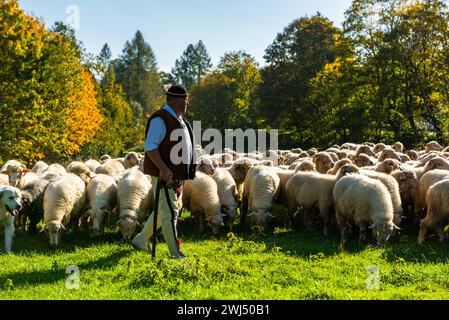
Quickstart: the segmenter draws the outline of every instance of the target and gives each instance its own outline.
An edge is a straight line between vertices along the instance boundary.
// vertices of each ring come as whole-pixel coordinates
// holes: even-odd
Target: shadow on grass
[[[24,231],[16,231],[13,246],[13,252],[17,255],[26,255],[30,253],[35,253],[49,256],[58,255],[62,252],[66,253],[70,253],[80,248],[87,248],[94,245],[111,244],[118,244],[122,243],[126,245],[122,238],[120,233],[115,231],[109,231],[100,236],[96,237],[91,236],[90,232],[85,230],[81,230],[76,232],[71,231],[62,235],[61,242],[59,246],[55,248],[50,246],[49,240],[44,233],[40,233],[30,234]]]
[[[34,285],[51,284],[66,279],[67,275],[65,271],[66,266],[62,266],[55,261],[47,270],[32,271],[28,271],[12,273],[4,277],[0,277],[0,284],[5,283],[6,279],[11,279],[15,288],[22,287],[29,285]],[[81,272],[93,269],[97,270],[100,269],[107,269],[115,266],[124,257],[128,256],[133,250],[125,247],[123,250],[119,250],[106,257],[104,257],[85,263],[77,264]]]

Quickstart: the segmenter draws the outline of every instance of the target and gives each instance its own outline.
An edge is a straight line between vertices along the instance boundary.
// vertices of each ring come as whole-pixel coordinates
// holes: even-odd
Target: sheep
[[[152,188],[152,184],[149,178],[140,171],[134,168],[135,169],[129,169],[122,173],[117,185],[117,206],[116,211],[119,212],[119,218],[118,222],[123,238],[126,240],[130,239],[136,232],[136,228],[144,221],[152,210],[154,205],[154,200]]]
[[[198,159],[197,171],[199,171],[204,173],[208,175],[213,175],[215,171],[215,168],[219,167],[216,164],[209,155],[204,155]]]
[[[295,148],[291,150],[292,153],[299,154],[303,152],[304,151],[300,148]]]
[[[295,169],[295,173],[298,172],[305,172],[309,171],[312,172],[317,172],[315,165],[311,160],[307,160],[298,163]],[[326,167],[322,167],[323,170]]]
[[[0,174],[1,173],[8,175],[9,179],[9,184],[14,187],[22,189],[25,184],[39,177],[36,174],[27,169],[25,165],[15,160],[10,160],[4,164],[0,170]]]
[[[62,233],[70,223],[74,228],[78,228],[79,217],[80,217],[84,208],[86,199],[85,192],[85,183],[81,178],[74,174],[68,173],[57,180],[49,184],[46,189],[44,195],[44,224],[42,231],[46,232],[49,237],[51,247],[52,246],[58,246],[60,242]]]
[[[244,226],[247,215],[250,219],[251,225],[267,229],[269,224],[269,220],[273,217],[271,213],[272,204],[278,198],[280,190],[280,179],[274,168],[263,166],[257,166],[249,170],[244,183],[244,192],[242,200],[241,223]],[[247,213],[249,208],[250,214],[248,215]]]
[[[432,151],[443,151],[443,147],[437,142],[436,141],[432,141],[425,144],[425,153],[428,153]]]
[[[90,169],[90,171],[94,173],[99,166],[101,166],[101,163],[96,160],[92,159],[88,159],[90,160],[85,161],[86,166]]]
[[[0,226],[4,226],[5,240],[5,252],[10,253],[11,251],[15,228],[14,227],[14,220],[18,213],[21,208],[21,193],[19,189],[11,186],[4,187],[0,187]]]
[[[96,174],[92,173],[86,164],[82,162],[78,162],[76,161],[71,163],[70,163],[66,169],[67,172],[75,174],[81,178],[85,183],[87,185],[90,181],[95,175]]]
[[[404,145],[400,142],[395,142],[392,147],[395,151],[399,153],[403,153],[404,149]]]
[[[429,190],[427,194],[427,201],[428,205],[427,214],[425,218],[421,220],[418,241],[419,245],[423,243],[428,231],[433,229],[438,234],[440,241],[444,241],[445,237],[444,229],[449,221],[449,180],[445,179],[433,185]]]
[[[379,154],[377,153],[384,151],[382,150],[386,149],[386,145],[382,143],[379,143],[375,145],[372,150],[375,154]]]
[[[308,156],[313,157],[318,153],[318,150],[316,148],[312,148],[307,151]]]
[[[315,173],[304,172],[296,174],[289,179],[286,185],[286,193],[288,213],[287,222],[291,228],[293,225],[293,221],[294,213],[298,207],[303,207],[307,216],[309,211],[317,207],[324,222],[323,234],[327,237],[329,223],[331,222],[333,205],[332,192],[336,182],[342,177],[349,173],[355,173],[360,170],[355,166],[350,164],[345,164],[339,171],[337,175],[322,175]],[[309,223],[309,228],[312,228]]]
[[[438,170],[433,170],[429,171],[423,175],[419,181],[418,189],[417,191],[417,195],[415,199],[415,207],[414,205],[415,210],[414,214],[416,219],[422,219],[422,212],[426,209],[427,203],[427,194],[431,186],[438,182],[442,180],[449,179],[449,170],[440,170],[436,169]]]
[[[292,153],[285,155],[285,159],[284,163],[287,165],[290,165],[297,161],[297,160],[301,158],[300,155],[301,154]],[[307,156],[308,158],[308,153]]]
[[[122,163],[116,160],[112,159],[108,160],[96,169],[95,173],[98,174],[105,174],[113,177],[116,176],[125,170],[125,169]]]
[[[428,161],[424,166],[424,167],[417,168],[409,167],[409,169],[415,172],[417,176],[417,179],[420,180],[423,175],[429,171],[437,169],[448,170],[449,170],[449,165],[448,161],[441,157],[436,157]]]
[[[47,187],[51,181],[43,178],[39,178],[29,182],[23,187],[22,192],[23,206],[21,211],[21,223],[25,229],[27,218],[29,221],[28,233],[35,233],[37,230],[36,226],[43,216],[44,208],[44,195]]]
[[[368,170],[361,170],[360,172],[365,175],[372,179],[378,180],[384,184],[388,190],[391,197],[393,208],[393,220],[394,224],[399,225],[401,222],[403,211],[400,195],[399,185],[395,178],[389,175],[382,173],[374,171]]]
[[[206,221],[212,229],[214,234],[218,234],[220,227],[224,221],[225,214],[221,212],[221,206],[219,197],[217,184],[213,178],[201,172],[196,172],[195,179],[186,181],[183,189],[182,198],[183,207],[188,210],[190,210],[198,228],[202,233],[204,230],[203,221]]]
[[[125,159],[123,164],[125,169],[129,169],[135,166],[139,166],[141,161],[141,158],[138,153],[134,152],[129,152],[125,157]]]
[[[352,164],[351,160],[347,159],[343,159],[338,161],[334,164],[334,167],[327,172],[327,174],[332,175],[336,175],[342,166],[346,165],[347,164]]]
[[[54,166],[50,165],[41,175],[40,178],[46,180],[50,182],[52,182],[58,179],[67,173],[63,167],[62,166],[58,167],[59,166]]]
[[[340,150],[350,150],[355,151],[357,149],[357,145],[353,143],[344,143],[340,148]]]
[[[399,185],[400,194],[402,206],[406,216],[410,217],[414,213],[415,199],[417,195],[418,184],[419,182],[416,175],[413,171],[407,170],[402,171],[396,170],[391,173],[391,176],[396,179]]]
[[[319,152],[314,155],[312,160],[316,167],[316,169],[319,173],[326,174],[329,169],[333,168],[334,164],[331,157],[330,156],[327,152]]]
[[[402,164],[400,161],[393,159],[385,159],[384,161],[380,162],[377,163],[375,167],[375,171],[387,174],[389,174],[394,171],[402,168]]]
[[[89,216],[93,224],[93,230],[95,235],[102,233],[104,229],[104,220],[106,216],[109,222],[113,211],[117,203],[117,184],[113,178],[107,175],[99,174],[90,181],[86,188],[88,206],[85,214]],[[110,222],[105,225],[110,226]]]
[[[238,200],[240,203],[242,198],[243,192],[244,182],[247,174],[248,172],[254,165],[248,158],[243,158],[238,160],[233,164],[229,170],[229,171],[234,179],[235,183],[236,183],[238,196]]]
[[[361,174],[353,174],[341,178],[335,185],[333,192],[333,197],[335,205],[336,222],[341,236],[340,249],[343,249],[346,241],[348,231],[348,225],[355,224],[360,230],[359,241],[365,241],[365,231],[367,227],[371,228],[379,246],[383,246],[390,237],[395,229],[399,229],[393,222],[393,207],[390,194],[384,184],[377,180],[373,179]]]
[[[279,195],[276,201],[276,203],[282,204],[285,208],[288,205],[286,191],[286,185],[288,181],[296,172],[293,170],[282,170],[278,168],[277,167],[276,172],[280,179]]]
[[[369,146],[365,145],[362,145],[358,147],[356,151],[356,157],[363,153],[371,157],[375,157],[375,153],[373,152]]]
[[[405,151],[405,154],[409,156],[411,160],[418,160],[419,154],[414,150],[409,150]]]
[[[398,153],[398,155],[401,159],[402,164],[403,163],[407,163],[405,162],[411,161],[411,158],[407,155],[400,153]]]
[[[238,201],[238,197],[236,184],[231,174],[226,170],[221,168],[217,168],[212,176],[215,181],[217,185],[217,190],[221,206],[221,210],[225,215],[226,223],[231,231],[237,214]]]
[[[399,156],[394,149],[388,148],[387,148],[383,150],[378,158],[378,162],[381,162],[385,160],[386,159],[394,159],[399,161],[402,162],[402,160]]]
[[[100,163],[102,164],[109,160],[110,160],[113,158],[109,155],[104,155],[100,157]]]
[[[374,163],[369,157],[368,155],[364,154],[360,154],[360,155],[356,157],[353,159],[353,163],[359,167],[360,168],[368,166],[372,166]]]
[[[34,173],[38,175],[41,175],[49,166],[48,164],[42,161],[38,161],[33,167],[31,170]]]
[[[348,152],[341,150],[336,153],[339,159],[339,160],[346,159],[347,159],[349,155]]]

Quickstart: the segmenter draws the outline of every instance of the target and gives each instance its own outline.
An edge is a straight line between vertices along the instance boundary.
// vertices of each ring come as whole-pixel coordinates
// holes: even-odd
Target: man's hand
[[[159,179],[166,182],[168,184],[170,184],[172,179],[173,175],[172,171],[167,167],[166,166],[162,166],[164,167],[160,169],[160,172]]]

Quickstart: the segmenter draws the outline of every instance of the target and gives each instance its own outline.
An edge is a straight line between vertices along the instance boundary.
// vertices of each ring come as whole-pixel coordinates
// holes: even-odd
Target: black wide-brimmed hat
[[[176,97],[187,97],[188,95],[186,88],[181,85],[177,84],[173,84],[166,92],[166,95]]]

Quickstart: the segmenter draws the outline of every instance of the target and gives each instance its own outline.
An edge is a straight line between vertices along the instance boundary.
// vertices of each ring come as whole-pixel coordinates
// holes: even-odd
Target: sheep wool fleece
[[[174,188],[167,188],[169,197],[168,201],[167,201],[164,188],[160,189],[157,227],[157,229],[162,228],[162,232],[169,249],[171,256],[177,256],[180,252],[180,242],[177,237],[176,225],[178,216],[179,216],[180,202],[181,197],[177,193]],[[141,240],[148,243],[153,234],[154,211],[148,219],[140,233],[136,236],[136,240]],[[159,179],[157,177],[151,176],[154,196],[156,197],[157,186]],[[173,207],[173,214],[169,207],[169,206]]]

